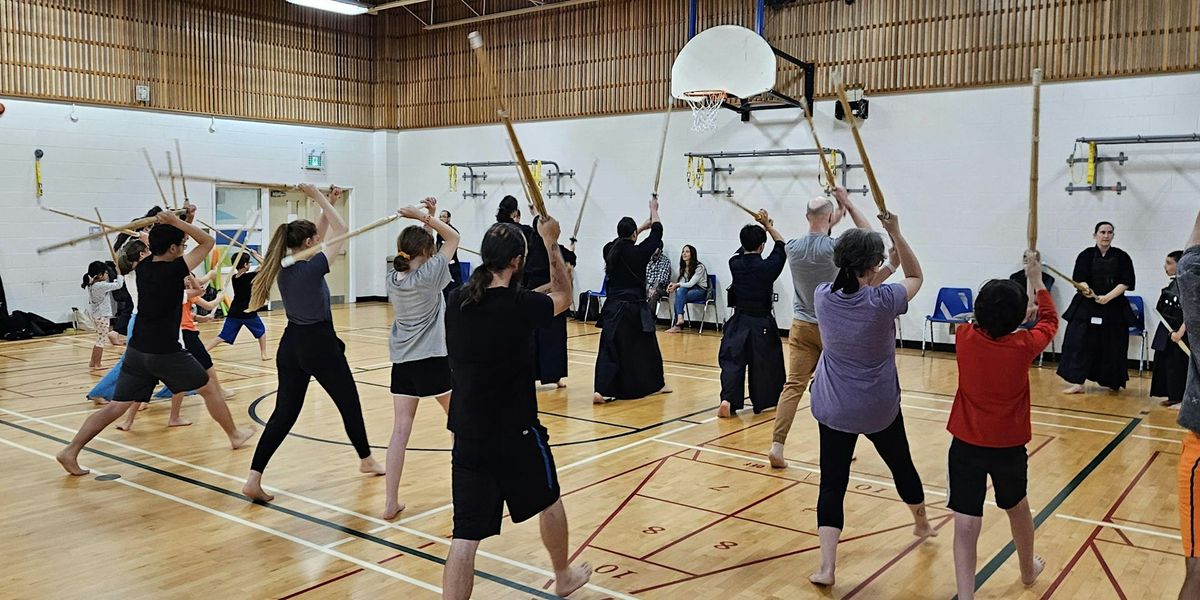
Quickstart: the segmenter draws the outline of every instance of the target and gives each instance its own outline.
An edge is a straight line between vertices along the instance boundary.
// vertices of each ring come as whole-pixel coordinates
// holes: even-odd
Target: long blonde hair
[[[316,225],[307,220],[298,220],[290,223],[281,224],[275,231],[271,239],[268,251],[252,284],[252,291],[248,309],[256,309],[262,307],[268,301],[271,289],[275,282],[281,269],[281,262],[289,250],[299,250],[303,245],[305,240],[317,234]]]

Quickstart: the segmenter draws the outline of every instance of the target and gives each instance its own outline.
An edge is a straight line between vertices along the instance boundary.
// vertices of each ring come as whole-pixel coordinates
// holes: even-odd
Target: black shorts
[[[545,428],[538,423],[518,434],[501,439],[478,439],[455,435],[452,457],[453,538],[476,541],[499,534],[505,503],[513,523],[520,523],[540,513],[559,499],[560,490]]]
[[[212,368],[213,364],[211,357],[202,341],[198,332],[184,329],[182,332],[183,341],[185,350],[194,357],[201,366],[206,370]]]
[[[392,364],[390,391],[394,394],[420,398],[440,395],[450,392],[452,388],[451,373],[447,357],[442,356],[401,363]]]
[[[998,448],[976,446],[955,438],[952,442],[949,452],[949,496],[948,507],[955,512],[971,516],[982,517],[987,488],[987,478],[991,477],[996,503],[1003,510],[1012,509],[1027,496],[1027,478],[1028,460],[1025,446]]]
[[[206,385],[210,379],[205,368],[189,353],[183,350],[169,354],[150,354],[141,352],[131,347],[127,347],[125,352],[121,370],[118,376],[112,400],[116,402],[148,402],[159,380],[172,390],[196,390]]]

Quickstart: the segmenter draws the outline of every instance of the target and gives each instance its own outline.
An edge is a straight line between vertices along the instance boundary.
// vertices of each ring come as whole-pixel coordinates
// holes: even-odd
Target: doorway
[[[296,190],[280,191],[271,191],[269,204],[270,234],[274,234],[274,229],[283,223],[298,219],[305,219],[315,223],[321,212],[320,207],[302,192]],[[332,304],[345,304],[349,296],[349,280],[348,251],[351,244],[345,244],[338,257],[328,257],[330,261],[330,273],[326,275]],[[335,208],[345,221],[349,224],[349,213],[348,204],[353,194],[351,189],[346,189]],[[273,306],[283,306],[277,286],[272,289],[270,300]]]

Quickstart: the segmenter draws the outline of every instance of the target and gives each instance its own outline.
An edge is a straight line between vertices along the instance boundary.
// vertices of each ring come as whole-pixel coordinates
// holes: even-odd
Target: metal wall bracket
[[[1088,145],[1088,156],[1077,158],[1074,153],[1066,161],[1069,166],[1081,163],[1088,163],[1088,185],[1078,185],[1071,183],[1064,189],[1070,194],[1076,191],[1087,191],[1091,192],[1108,191],[1114,191],[1119,194],[1129,188],[1118,181],[1115,186],[1098,185],[1095,175],[1097,164],[1107,162],[1116,162],[1120,167],[1130,159],[1123,151],[1115,156],[1101,156],[1096,153],[1096,147],[1103,145],[1125,145],[1140,144],[1200,142],[1200,132],[1189,134],[1169,135],[1100,137],[1090,138],[1086,137],[1076,138],[1076,149],[1080,143]]]
[[[701,187],[697,192],[699,196],[712,195],[721,195],[732,196],[735,192],[729,187],[723,190],[717,188],[717,173],[734,173],[734,168],[731,163],[726,167],[716,167],[716,159],[759,158],[798,156],[817,156],[821,154],[819,148],[804,149],[758,150],[705,153],[685,153],[687,158],[696,158],[709,161],[710,180],[708,189]],[[862,164],[849,164],[844,150],[833,148],[825,148],[825,152],[835,152],[840,156],[841,160],[835,169],[840,171],[842,187],[846,188],[848,192],[866,195],[869,191],[868,186],[852,189],[847,187],[848,175],[849,170],[863,168]],[[831,191],[828,186],[825,191]]]
[[[475,173],[474,168],[501,167],[515,167],[518,163],[514,161],[481,161],[479,162],[452,162],[442,163],[441,166],[447,167],[451,166],[465,168],[468,172],[462,176],[463,180],[470,182],[470,190],[463,193],[463,198],[486,198],[487,191],[478,192],[476,180],[481,179],[487,180],[487,172]],[[563,171],[555,161],[539,160],[527,160],[527,164],[532,166],[539,163],[551,166],[551,171],[546,175],[554,180],[554,189],[545,193],[549,197],[572,197],[576,194],[574,190],[563,191],[561,187],[563,177],[574,178],[575,174],[574,170]]]

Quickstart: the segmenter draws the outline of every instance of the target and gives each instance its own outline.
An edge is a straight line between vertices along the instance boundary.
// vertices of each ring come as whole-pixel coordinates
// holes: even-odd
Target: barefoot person
[[[137,238],[126,236],[126,242],[118,248],[117,267],[123,275],[126,290],[130,296],[133,306],[126,328],[126,337],[131,337],[136,320],[138,298],[136,280],[136,267],[140,261],[151,256],[148,246],[148,233],[144,232]],[[111,400],[120,371],[124,361],[124,353],[115,364],[91,390],[85,396],[96,405],[102,405],[107,403]]]
[[[1031,440],[1029,365],[1045,349],[1058,330],[1058,318],[1052,298],[1043,283],[1040,258],[1035,251],[1025,252],[1027,290],[1010,279],[988,281],[980,290],[975,303],[976,324],[958,329],[956,344],[958,386],[947,428],[953,437],[949,452],[949,508],[954,511],[955,530],[954,553],[958,598],[964,600],[974,599],[978,543],[989,476],[997,506],[1007,513],[1018,556],[1022,582],[1030,587],[1044,567],[1042,559],[1034,554],[1034,523],[1026,494],[1028,475],[1026,444]],[[1031,329],[1020,328],[1029,300],[1036,297],[1037,324]]]
[[[633,399],[672,391],[665,385],[661,353],[658,346],[653,315],[646,301],[646,267],[655,250],[661,247],[663,231],[658,212],[659,202],[656,194],[649,202],[650,216],[640,229],[630,216],[622,218],[617,226],[617,238],[604,247],[605,271],[608,278],[607,295],[597,326],[602,328],[595,367],[593,403],[603,403],[617,399]],[[640,243],[636,241],[638,234],[647,229],[651,233]]]
[[[92,320],[97,334],[97,339],[92,351],[88,368],[94,371],[100,368],[104,349],[121,344],[118,334],[112,330],[110,322],[114,315],[113,293],[124,286],[124,278],[118,273],[114,281],[109,281],[108,267],[102,261],[94,261],[89,264],[88,272],[84,274],[81,287],[87,290],[89,298],[88,315]]]
[[[157,213],[158,225],[149,233],[149,248],[154,258],[141,261],[135,269],[139,286],[138,319],[128,343],[112,401],[89,416],[73,439],[56,457],[71,475],[83,475],[89,472],[78,465],[78,455],[86,444],[123,414],[132,403],[148,401],[157,383],[161,381],[173,389],[184,390],[196,389],[204,399],[209,413],[225,432],[233,449],[240,448],[256,431],[251,427],[237,428],[217,384],[210,380],[204,368],[180,344],[179,333],[185,277],[202,262],[214,245],[212,237],[190,223],[196,207],[188,205],[188,223],[169,211]],[[185,254],[186,236],[192,237],[199,245]]]
[[[782,237],[773,226],[765,210],[760,210],[756,218],[761,225],[747,224],[740,231],[741,252],[728,259],[732,281],[731,289],[738,299],[737,311],[726,323],[718,354],[721,371],[721,387],[718,417],[729,418],[742,408],[746,390],[746,373],[749,368],[749,394],[755,415],[778,403],[785,379],[782,345],[772,311],[773,286],[785,266],[786,259]],[[764,259],[762,255],[768,234],[774,242],[771,253]]]
[[[518,283],[527,251],[524,234],[513,224],[496,223],[486,233],[481,245],[482,261],[468,282],[451,294],[446,313],[447,346],[456,389],[447,426],[455,434],[452,458],[453,539],[443,576],[444,598],[465,600],[471,596],[474,579],[474,558],[481,540],[499,534],[505,505],[514,523],[539,515],[542,539],[553,564],[556,596],[567,596],[586,583],[592,569],[586,564],[571,568],[568,557],[568,527],[546,429],[538,422],[536,390],[533,381],[534,362],[529,341],[534,329],[566,311],[571,304],[572,284],[558,248],[559,223],[551,217],[539,221],[539,234],[548,255],[551,281],[548,295],[521,289]]]
[[[822,350],[821,338],[814,306],[814,293],[819,284],[833,281],[839,272],[833,260],[836,239],[832,237],[832,229],[848,212],[856,228],[869,230],[870,226],[865,216],[850,201],[846,190],[839,186],[833,192],[836,203],[827,197],[818,197],[809,202],[806,212],[809,229],[807,235],[790,240],[786,245],[787,261],[792,274],[793,288],[793,318],[788,338],[789,347],[787,377],[778,403],[774,420],[772,442],[768,455],[771,467],[785,469],[784,446],[801,400],[815,369]],[[881,269],[878,281],[882,282],[895,271],[894,262]]]
[[[394,406],[394,424],[386,460],[386,501],[383,518],[393,520],[406,506],[398,500],[399,486],[405,461],[406,448],[412,429],[418,403],[421,398],[433,396],[448,413],[452,390],[451,375],[446,349],[444,289],[452,283],[448,265],[458,248],[460,234],[446,223],[433,217],[437,200],[428,197],[422,202],[423,208],[405,207],[398,211],[402,217],[422,222],[424,226],[413,225],[405,228],[397,239],[397,253],[385,283],[394,318],[389,338],[389,353],[392,364],[391,384]],[[444,242],[437,249],[433,232]]]
[[[254,282],[249,307],[256,309],[264,305],[277,278],[288,321],[276,354],[278,387],[275,406],[255,451],[249,475],[242,492],[254,501],[269,502],[274,497],[264,491],[261,482],[263,472],[274,453],[295,424],[303,405],[310,378],[314,378],[330,397],[340,413],[345,430],[357,453],[360,472],[382,476],[385,470],[372,458],[356,386],[345,355],[345,345],[337,336],[333,326],[329,290],[324,275],[329,272],[330,256],[337,257],[344,244],[340,242],[330,244],[311,258],[282,269],[281,262],[287,253],[299,251],[320,244],[327,236],[336,237],[348,231],[347,225],[333,206],[341,192],[333,187],[330,200],[312,184],[305,183],[298,187],[323,210],[316,224],[306,220],[298,220],[280,225],[273,234],[265,260]]]
[[[1077,292],[1062,317],[1067,323],[1057,375],[1071,384],[1063,393],[1077,394],[1085,392],[1085,380],[1091,380],[1116,392],[1125,386],[1128,379],[1127,358],[1130,326],[1134,325],[1134,316],[1125,292],[1134,290],[1136,274],[1129,254],[1111,245],[1115,234],[1112,223],[1103,221],[1096,224],[1094,231],[1095,246],[1086,249],[1079,254],[1074,265],[1072,279],[1089,287],[1087,292]]]
[[[1177,423],[1187,430],[1183,435],[1177,473],[1178,491],[1178,509],[1185,567],[1185,579],[1178,596],[1179,600],[1193,600],[1200,597],[1200,547],[1197,543],[1197,533],[1200,529],[1200,511],[1197,506],[1200,490],[1197,475],[1200,471],[1200,369],[1196,360],[1200,355],[1200,336],[1188,336],[1191,354],[1188,364],[1188,376]],[[1177,283],[1184,324],[1190,331],[1200,331],[1200,214],[1198,214],[1184,252],[1177,265]]]
[[[535,367],[535,380],[543,385],[558,388],[565,388],[566,384],[561,380],[568,376],[567,331],[567,313],[558,314],[550,323],[536,329],[534,333]],[[544,244],[538,235],[536,227],[540,218],[535,216],[533,234],[528,238],[530,242],[528,255],[524,273],[524,287],[540,293],[548,293],[550,286],[549,257]],[[560,254],[567,267],[569,278],[577,260],[574,251],[561,245],[556,245],[554,250]]]
[[[821,567],[809,577],[812,583],[829,587],[835,583],[836,552],[844,522],[843,506],[856,442],[861,433],[871,441],[891,472],[900,497],[910,508],[914,521],[914,535],[923,538],[936,535],[926,517],[923,486],[912,460],[900,407],[900,391],[895,360],[895,318],[907,311],[909,302],[919,290],[924,279],[916,255],[901,234],[897,215],[880,217],[895,246],[905,277],[899,284],[876,285],[884,258],[884,242],[878,232],[855,229],[841,234],[834,249],[834,261],[839,270],[834,282],[817,286],[814,305],[821,322],[822,353],[816,367],[812,385],[812,412],[819,424],[820,450],[820,486],[817,510],[818,532],[821,550]]]
[[[1186,385],[1189,357],[1178,343],[1188,344],[1187,328],[1183,323],[1183,318],[1180,302],[1177,277],[1178,262],[1182,257],[1183,252],[1178,250],[1168,254],[1164,263],[1164,269],[1170,280],[1169,284],[1161,290],[1156,309],[1161,320],[1156,330],[1151,347],[1155,351],[1150,396],[1163,398],[1159,405],[1177,408],[1182,401]]]
[[[206,349],[210,352],[221,343],[233,345],[242,327],[246,328],[257,340],[262,361],[267,361],[271,358],[267,352],[266,328],[256,310],[249,310],[248,306],[252,293],[253,282],[259,271],[250,271],[250,255],[246,253],[238,254],[235,273],[231,277],[231,284],[233,295],[221,332],[206,344]]]

